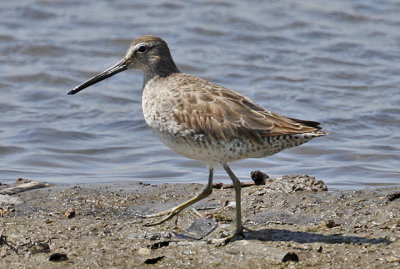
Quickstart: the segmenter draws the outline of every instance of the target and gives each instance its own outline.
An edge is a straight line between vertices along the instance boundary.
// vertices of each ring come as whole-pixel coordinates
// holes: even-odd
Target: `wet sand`
[[[1,217],[0,234],[0,268],[7,268],[214,268],[399,268],[400,262],[400,187],[393,187],[352,191],[324,191],[323,183],[306,176],[289,176],[276,180],[267,180],[267,184],[250,186],[242,189],[242,207],[244,224],[249,230],[245,232],[245,239],[234,241],[225,246],[219,247],[209,242],[210,239],[223,237],[234,230],[234,191],[230,188],[214,189],[212,196],[182,212],[179,216],[161,225],[148,227],[144,225],[154,220],[140,218],[140,216],[168,209],[200,192],[204,186],[200,184],[175,184],[151,185],[142,183],[97,184],[89,185],[51,186],[17,193],[0,195]],[[2,185],[0,189],[11,187]]]

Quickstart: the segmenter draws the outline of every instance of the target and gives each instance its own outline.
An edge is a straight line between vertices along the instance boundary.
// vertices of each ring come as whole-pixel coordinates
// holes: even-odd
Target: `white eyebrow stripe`
[[[145,43],[139,43],[132,47],[130,47],[127,53],[127,55],[132,55],[135,50],[137,50],[138,47],[141,46],[145,45]]]
[[[127,55],[132,55],[134,52],[135,51],[141,46],[151,47],[155,45],[148,44],[150,43],[143,42],[141,43],[139,43],[132,47],[130,47],[127,53]]]
[[[140,44],[136,44],[132,49],[136,50],[138,48],[141,46],[146,46],[149,44],[147,43],[138,43]]]

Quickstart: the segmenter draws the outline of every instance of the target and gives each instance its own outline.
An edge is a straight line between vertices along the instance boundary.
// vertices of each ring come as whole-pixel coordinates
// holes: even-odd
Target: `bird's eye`
[[[139,46],[138,50],[137,51],[142,53],[146,51],[147,49],[147,47],[145,46]]]

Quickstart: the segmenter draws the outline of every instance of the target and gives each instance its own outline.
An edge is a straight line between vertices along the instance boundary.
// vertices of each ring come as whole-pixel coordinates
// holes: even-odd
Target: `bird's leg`
[[[170,219],[179,213],[184,209],[193,204],[205,198],[211,194],[212,192],[213,171],[213,167],[209,167],[209,176],[208,183],[204,190],[201,193],[185,202],[177,206],[165,211],[159,213],[143,216],[146,218],[151,218],[165,216],[165,217],[158,221],[153,223],[146,224],[146,226],[152,226],[161,224]]]
[[[226,163],[225,164],[224,162],[223,167],[230,177],[233,182],[234,187],[235,191],[236,211],[236,227],[235,232],[227,237],[220,239],[216,239],[211,241],[212,243],[216,243],[219,247],[225,245],[231,241],[234,237],[239,236],[244,236],[243,231],[243,227],[241,217],[241,184],[239,180]]]

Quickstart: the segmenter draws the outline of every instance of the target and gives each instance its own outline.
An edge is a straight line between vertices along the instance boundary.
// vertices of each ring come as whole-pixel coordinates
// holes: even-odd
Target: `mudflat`
[[[0,185],[0,268],[194,268],[399,268],[400,262],[400,187],[375,188],[352,191],[327,191],[324,183],[308,176],[291,175],[275,179],[268,179],[265,185],[248,184],[242,190],[242,208],[244,224],[246,228],[244,239],[234,241],[222,247],[210,243],[210,239],[223,237],[234,230],[234,192],[229,185],[217,184],[211,196],[181,213],[178,217],[158,226],[145,226],[153,221],[141,216],[168,209],[185,201],[201,191],[204,186],[200,184],[170,184],[154,185],[138,182],[111,184],[89,184],[54,186],[42,185],[37,189],[9,192],[14,186]]]

